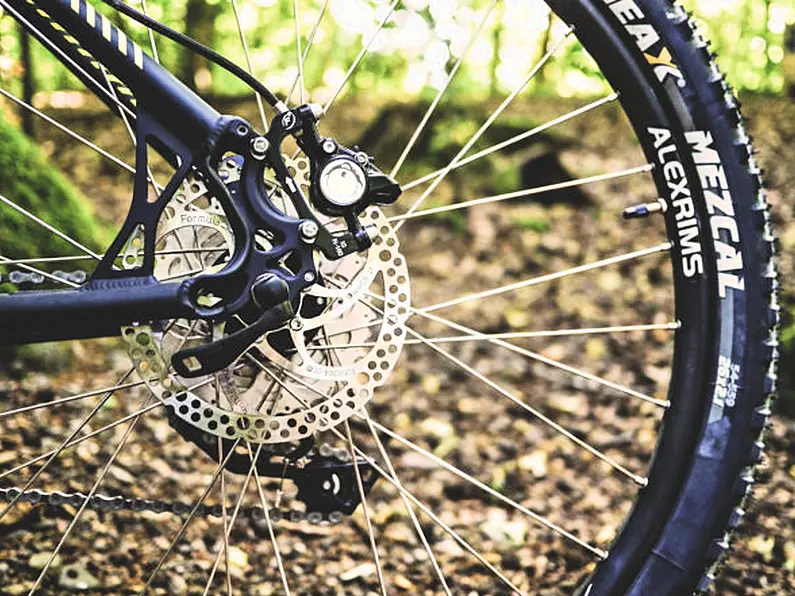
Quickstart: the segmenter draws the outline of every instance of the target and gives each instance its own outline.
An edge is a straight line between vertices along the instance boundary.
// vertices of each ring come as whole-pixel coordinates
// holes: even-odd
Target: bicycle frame
[[[126,222],[87,284],[72,290],[25,292],[0,297],[0,345],[117,335],[120,327],[141,320],[184,318],[209,318],[222,314],[219,308],[200,305],[201,294],[214,293],[239,302],[246,282],[233,278],[247,259],[250,246],[244,239],[221,274],[207,275],[180,282],[158,282],[154,277],[154,231],[163,208],[189,172],[224,138],[224,147],[244,151],[255,134],[247,122],[221,115],[146,54],[143,50],[85,0],[0,0],[0,6],[43,44],[119,116],[127,119],[136,132],[136,174],[133,199]],[[153,203],[147,196],[147,142],[160,152],[178,171]],[[119,270],[113,262],[138,226],[145,226],[145,261],[139,271]],[[236,239],[254,236],[242,218],[228,214]],[[209,189],[233,202],[221,180],[205,170]],[[272,209],[265,215],[288,227],[293,220]],[[255,206],[258,211],[268,206]],[[194,283],[204,277],[204,283]]]

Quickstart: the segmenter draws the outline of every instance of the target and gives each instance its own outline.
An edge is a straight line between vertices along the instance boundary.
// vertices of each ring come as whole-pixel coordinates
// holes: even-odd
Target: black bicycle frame
[[[181,318],[207,318],[220,315],[219,308],[202,306],[199,299],[201,293],[212,292],[238,301],[250,281],[232,283],[222,276],[207,287],[193,283],[202,277],[180,282],[159,282],[153,277],[154,231],[163,208],[193,166],[198,167],[222,136],[226,147],[239,148],[242,154],[255,134],[247,123],[220,114],[173,76],[146,55],[143,50],[85,0],[0,0],[0,6],[41,42],[119,116],[127,118],[136,131],[136,176],[131,211],[123,228],[87,284],[72,290],[21,292],[0,297],[0,345],[115,335],[120,327],[136,321]],[[148,202],[146,171],[148,142],[178,170],[155,203]],[[144,266],[138,271],[119,271],[113,262],[138,225],[147,227]],[[236,239],[243,239],[224,270],[239,268],[250,247],[245,242],[254,235],[242,219],[229,213]],[[210,189],[221,194],[228,192],[220,180],[205,172]],[[277,213],[268,213],[273,218],[284,217]]]

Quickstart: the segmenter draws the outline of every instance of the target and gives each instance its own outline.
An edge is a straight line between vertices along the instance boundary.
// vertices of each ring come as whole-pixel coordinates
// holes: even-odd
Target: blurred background
[[[695,13],[724,73],[739,95],[764,168],[781,248],[782,359],[780,396],[762,476],[767,482],[758,488],[729,569],[720,582],[719,593],[783,594],[795,573],[795,501],[795,456],[788,447],[795,444],[795,366],[795,290],[790,282],[795,271],[795,2],[791,0],[686,0],[682,3]],[[467,46],[490,1],[478,0],[461,7],[455,0],[404,0],[345,89],[327,124],[342,142],[362,145],[382,163],[393,164],[402,145],[384,139],[407,139]],[[131,188],[129,175],[4,94],[0,98],[0,194],[23,198],[30,209],[90,246],[104,246],[124,215]],[[443,106],[404,172],[410,179],[444,166],[527,70],[563,37],[566,27],[536,3],[508,0],[500,3],[448,91],[457,98],[454,106]],[[122,125],[65,68],[9,18],[0,18],[0,87],[130,164],[133,147]],[[634,151],[630,132],[616,108],[558,135],[548,135],[512,154],[491,157],[483,167],[488,177],[465,190],[474,197],[517,189],[527,177],[552,183],[582,173],[580,168],[614,167]],[[323,103],[333,96],[359,50],[391,8],[388,0],[301,0],[300,25],[304,39],[313,39],[302,73],[312,101]],[[489,133],[495,141],[528,129],[530,123],[548,120],[564,108],[573,109],[611,92],[590,57],[573,40],[535,76],[517,104]],[[239,0],[236,6],[248,46],[251,70],[274,92],[298,100],[293,2],[286,0]],[[145,6],[150,16],[206,44],[238,64],[247,65],[237,21],[226,0],[162,0]],[[249,89],[231,75],[160,37],[155,45],[159,61],[219,109],[258,121],[258,109]],[[594,199],[577,190],[555,196],[547,206],[531,205],[514,215],[514,222],[525,232],[541,235],[559,229],[559,220],[570,218],[569,211],[553,211],[560,204],[574,209]],[[0,253],[32,257],[52,240],[27,227],[23,235],[0,236]],[[53,359],[75,357],[33,350],[20,352],[3,365],[20,371],[53,366]],[[144,28],[105,9],[115,23],[151,55],[151,37]],[[453,236],[472,232],[471,222],[454,214],[440,218]],[[609,144],[616,162],[602,163],[593,153]],[[324,10],[336,25],[312,27]],[[516,307],[511,316],[521,323],[526,315]],[[440,390],[423,375],[429,393]],[[595,356],[604,348],[590,343]]]

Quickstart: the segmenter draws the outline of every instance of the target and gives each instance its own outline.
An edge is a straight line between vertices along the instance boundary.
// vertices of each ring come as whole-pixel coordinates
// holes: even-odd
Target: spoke
[[[263,444],[259,443],[255,457],[251,458],[251,463],[246,477],[242,485],[241,491],[236,502],[228,527],[224,529],[224,548],[228,551],[229,538],[231,533],[231,529],[237,518],[243,501],[251,480]],[[204,590],[203,596],[207,596],[209,592],[212,582],[218,569],[223,551],[219,549],[214,561],[212,569]],[[250,455],[251,443],[245,442]],[[229,565],[228,552],[227,557],[226,564]],[[231,579],[227,585],[231,587]]]
[[[197,269],[190,270],[186,272],[180,272],[159,278],[159,282],[169,281],[183,277],[187,277],[190,276],[195,275],[204,271],[204,268],[199,268]]]
[[[59,447],[53,451],[42,466],[34,473],[21,490],[0,512],[0,520],[4,517],[23,495],[36,481],[54,460],[101,409],[115,393],[116,389],[114,388],[106,392],[103,397],[90,412],[71,433],[67,439],[63,441]],[[133,372],[135,368],[131,368],[123,375],[116,385],[123,384]]]
[[[580,178],[573,180],[496,195],[417,211],[410,211],[404,214],[386,218],[390,223],[423,217],[439,213],[463,209],[484,204],[490,204],[512,199],[536,195],[598,182],[621,178],[652,171],[653,167],[650,163],[616,172]],[[402,227],[402,223],[397,228]]]
[[[302,64],[305,63],[316,34],[325,13],[328,7],[330,0],[325,0],[322,6],[318,17],[308,37],[306,46],[304,49],[303,55],[300,61]],[[285,103],[289,104],[293,94],[299,83],[301,73],[298,72],[292,84]]]
[[[220,476],[220,486],[222,517],[222,532],[223,542],[222,547],[218,554],[218,562],[223,553],[225,561],[227,596],[232,596],[232,591],[231,576],[229,562],[229,534],[231,530],[231,525],[228,520],[227,507],[226,474],[226,470],[222,468]],[[219,466],[223,466],[223,443],[220,435],[217,440],[218,448],[218,462]],[[217,566],[214,566],[205,591],[205,595],[209,588],[215,573]],[[241,492],[240,499],[241,501],[245,492]]]
[[[204,491],[195,504],[188,516],[175,536],[166,551],[162,556],[153,572],[151,574],[141,594],[146,594],[150,589],[155,578],[178,543],[184,535],[189,525],[195,517],[198,510],[212,490],[220,475],[223,471],[227,462],[234,452],[241,440],[237,438],[229,450],[226,456],[217,467]]]
[[[443,171],[410,207],[404,217],[411,216],[433,192],[455,166],[469,151],[485,132],[543,67],[546,63],[563,45],[573,31],[571,27],[567,31],[566,35],[549,50],[527,74],[511,93],[498,107],[481,126],[478,130],[461,149],[449,164],[445,167]],[[399,231],[404,222],[400,221],[395,227],[395,232]]]
[[[279,570],[283,588],[286,596],[290,596],[290,591],[286,573],[276,538],[269,511],[269,506],[266,500],[257,468],[253,466],[255,481],[257,490],[263,510],[269,534],[274,550],[274,555],[276,559]],[[249,444],[249,455],[251,458],[250,448]]]
[[[401,498],[414,527],[415,531],[420,539],[427,554],[430,562],[437,576],[446,595],[451,596],[451,593],[448,584],[428,541],[427,537],[421,526],[414,510],[406,496],[401,492]],[[391,460],[373,425],[369,414],[363,406],[362,411],[371,434],[387,467],[389,473],[394,479],[396,483],[400,484],[398,477]]]
[[[544,283],[570,276],[617,264],[650,255],[666,252],[670,250],[672,246],[669,241],[656,246],[631,252],[601,260],[592,263],[571,268],[554,273],[535,277],[489,290],[472,294],[465,295],[458,298],[438,303],[418,309],[418,313],[428,313],[461,304]]]
[[[114,387],[106,388],[69,396],[45,402],[22,407],[4,412],[0,412],[0,420],[16,415],[44,408],[47,408],[99,395],[108,391],[120,391],[144,385],[144,381],[137,381],[124,384],[119,384]]]
[[[389,7],[388,11],[375,30],[367,43],[362,49],[346,73],[342,81],[335,90],[331,97],[323,107],[323,112],[327,113],[330,108],[342,91],[362,60],[367,54],[371,46],[374,42],[377,36],[391,17],[400,0],[393,0]]]
[[[451,473],[510,506],[563,537],[573,542],[602,559],[607,558],[607,553],[572,534],[543,516],[525,507],[451,464],[382,425],[376,421],[371,420],[371,424],[383,433],[404,445],[406,447],[424,456]]]
[[[97,260],[101,260],[101,256],[80,243],[22,207],[0,194],[0,201],[18,212],[42,227],[86,254]]]
[[[506,388],[487,377],[469,365],[438,346],[433,344],[413,329],[406,327],[408,334],[416,338],[440,355],[508,399],[512,402],[555,431],[609,465],[641,486],[645,486],[649,482],[646,478],[635,474],[605,454],[578,437],[545,415],[540,411],[521,400]],[[367,306],[383,315],[383,311],[365,301],[361,302]],[[468,333],[468,329],[457,324],[452,324],[453,327]],[[505,344],[519,350],[511,344]],[[447,320],[441,319],[447,324]],[[425,315],[431,317],[434,315]]]
[[[104,467],[96,479],[88,494],[85,498],[66,529],[57,545],[53,550],[49,558],[30,591],[28,596],[32,596],[40,585],[47,572],[61,548],[62,548],[71,532],[91,500],[96,493],[101,483],[126,444],[133,430],[143,414],[138,414],[131,422],[118,444],[114,452],[108,459]]]
[[[159,54],[156,45],[153,30],[149,27],[147,27],[147,31],[153,56],[154,61],[159,64],[160,63]],[[142,11],[143,14],[148,17],[149,15],[146,0],[140,0]]]
[[[368,532],[370,544],[376,568],[380,589],[383,596],[388,596],[386,588],[380,559],[376,542],[373,526],[368,507],[359,467],[358,458],[356,455],[356,449],[354,444],[349,421],[346,419],[344,424],[351,456],[354,463],[353,467],[362,507]]]
[[[19,259],[7,259],[2,262],[6,266],[13,266],[29,264],[55,263],[64,262],[73,262],[78,261],[93,260],[93,257],[80,255],[76,256],[50,257]]]
[[[499,0],[493,0],[486,11],[482,19],[473,33],[470,38],[467,45],[461,55],[457,60],[447,77],[444,84],[439,90],[413,133],[394,166],[389,174],[391,178],[395,178],[418,139],[456,75],[461,65],[471,49],[476,43],[487,22]]]
[[[81,287],[79,285],[71,281],[46,272],[28,265],[20,264],[21,268],[31,272],[36,273],[52,281],[75,288]],[[12,262],[12,260],[1,255],[0,256],[0,264],[7,264]]]
[[[471,335],[464,335],[443,337],[427,338],[428,342],[434,344],[485,341],[499,339],[521,339],[545,337],[559,337],[632,332],[644,332],[660,330],[675,330],[681,327],[680,322],[670,322],[670,323],[589,328],[538,331],[526,332],[510,332],[490,334],[475,332]],[[311,351],[344,349],[367,348],[375,347],[377,342],[363,342],[361,343],[333,344],[329,343],[321,345],[310,344],[307,348]],[[403,341],[403,345],[418,345],[424,343],[417,339],[408,339]]]
[[[600,99],[525,132],[516,135],[504,141],[482,150],[457,162],[451,169],[454,170],[515,144],[526,140],[552,128],[618,99],[619,95],[614,93],[604,98]],[[423,183],[438,177],[445,173],[446,168],[441,168],[401,186],[402,191],[407,191]]]
[[[227,595],[232,596],[231,570],[230,566],[229,545],[229,533],[231,530],[231,524],[228,520],[227,505],[226,474],[226,470],[222,470],[220,480],[221,488],[222,510],[222,520],[224,531],[224,539],[223,550],[225,561]],[[222,444],[219,436],[219,448]],[[243,495],[241,493],[241,500]],[[220,461],[220,452],[219,459]]]
[[[298,72],[299,103],[302,104],[305,102],[305,84],[303,72],[303,62],[301,46],[300,21],[297,0],[293,0],[293,12],[295,29],[296,45],[296,56]]]
[[[237,3],[237,0],[231,0],[231,3],[238,31],[245,57],[249,73],[254,77],[253,65],[251,61],[248,45],[239,14]],[[261,95],[255,91],[255,96],[264,131],[267,131],[268,127],[263,101]]]

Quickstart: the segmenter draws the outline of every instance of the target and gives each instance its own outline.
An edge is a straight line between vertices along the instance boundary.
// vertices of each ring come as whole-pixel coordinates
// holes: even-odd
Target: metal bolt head
[[[265,156],[269,147],[269,141],[264,136],[260,136],[255,138],[251,140],[251,148],[252,156],[258,159],[263,159]]]
[[[319,227],[317,223],[311,220],[305,220],[300,224],[299,228],[299,232],[303,241],[308,243],[312,243],[316,239],[319,232]]]
[[[328,154],[333,154],[336,149],[336,143],[330,139],[326,139],[322,144],[322,150]]]
[[[298,331],[302,329],[303,328],[303,324],[302,320],[297,318],[293,318],[290,322],[290,328],[293,330]]]
[[[356,161],[363,165],[367,163],[369,160],[369,158],[367,154],[363,152],[356,152],[355,157]]]
[[[307,271],[304,275],[303,277],[305,281],[305,282],[310,283],[314,282],[316,277],[314,273],[315,272]]]

